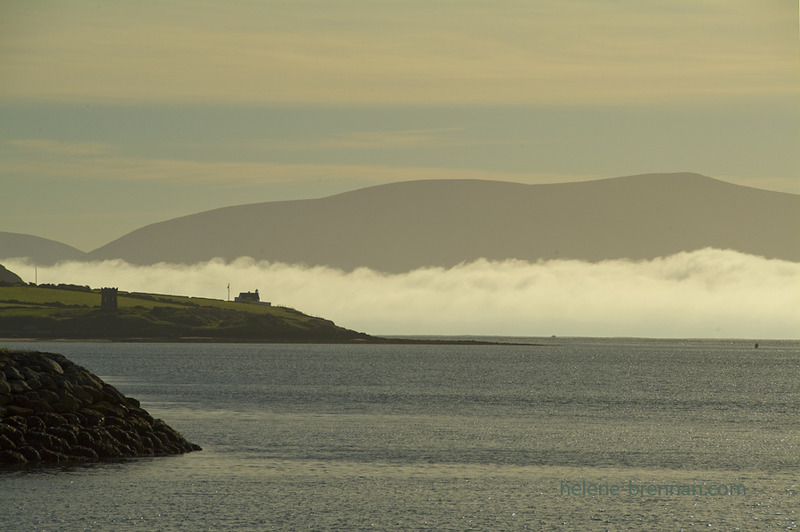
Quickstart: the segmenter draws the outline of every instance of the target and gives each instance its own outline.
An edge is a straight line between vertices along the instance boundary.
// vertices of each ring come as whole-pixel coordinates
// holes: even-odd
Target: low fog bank
[[[69,262],[38,269],[38,283],[71,283],[95,287],[115,286],[125,291],[139,291],[227,299],[227,283],[231,285],[231,299],[241,291],[259,290],[262,299],[335,321],[339,325],[377,335],[429,334],[434,335],[603,336],[800,339],[800,263],[769,259],[726,250],[707,249],[646,261],[613,260],[595,263],[563,259],[536,263],[513,260],[498,262],[480,260],[448,269],[424,268],[401,274],[384,274],[364,268],[349,272],[323,267],[306,267],[241,258],[232,262],[214,260],[190,266],[164,263],[152,266],[133,266],[123,261]],[[29,282],[33,280],[35,266],[23,259],[5,259],[0,262]]]

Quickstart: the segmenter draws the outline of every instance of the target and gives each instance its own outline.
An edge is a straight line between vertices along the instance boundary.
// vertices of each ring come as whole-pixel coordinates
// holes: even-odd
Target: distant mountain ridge
[[[619,258],[646,259],[709,247],[729,249],[772,258],[800,261],[800,196],[739,186],[691,173],[641,175],[583,182],[533,185],[495,181],[465,180],[409,181],[371,187],[318,199],[258,203],[212,210],[142,227],[88,254],[88,259],[122,259],[135,264],[150,264],[163,261],[190,264],[218,257],[230,260],[243,256],[276,262],[324,265],[349,270],[363,266],[386,272],[401,272],[425,266],[449,267],[481,258],[496,260],[513,258],[531,261],[562,258],[596,261]]]
[[[86,260],[123,259],[136,265],[163,262],[193,264],[217,257],[229,260],[244,256],[274,262],[327,266],[348,270],[364,266],[384,272],[402,272],[425,266],[449,267],[482,258],[493,260],[516,259],[531,261],[554,259],[578,259],[592,261],[621,258],[646,259],[709,247],[731,249],[750,254],[800,262],[800,196],[740,186],[691,173],[641,175],[572,183],[532,184],[474,180],[438,180],[401,182],[371,187],[317,199],[257,203],[216,209],[145,226],[83,256]]]
[[[0,231],[0,258],[5,259],[26,257],[36,264],[47,265],[66,260],[85,260],[87,253],[66,244],[32,235]]]

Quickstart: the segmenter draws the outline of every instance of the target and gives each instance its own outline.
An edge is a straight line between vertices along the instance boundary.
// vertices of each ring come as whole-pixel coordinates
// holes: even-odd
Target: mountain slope
[[[31,262],[42,265],[50,265],[60,261],[71,260],[81,260],[85,258],[85,253],[75,248],[59,242],[31,235],[6,232],[0,232],[0,259],[28,257]]]
[[[651,174],[585,182],[541,185],[471,180],[412,181],[372,187],[319,199],[262,203],[217,209],[146,226],[88,254],[91,259],[121,258],[140,265],[161,262],[192,263],[218,257],[232,259],[242,256],[280,262],[325,265],[349,270],[363,265],[386,272],[406,271],[421,266],[448,266],[481,258],[530,260],[568,258],[596,261],[615,258],[644,259],[707,247],[726,248],[757,255],[800,261],[800,196],[733,185],[696,174]]]
[[[23,282],[21,278],[13,272],[8,270],[0,263],[0,283],[8,284],[21,283]]]

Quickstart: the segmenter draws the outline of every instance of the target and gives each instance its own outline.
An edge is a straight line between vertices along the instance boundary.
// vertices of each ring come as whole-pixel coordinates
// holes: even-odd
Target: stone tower
[[[118,288],[101,288],[101,309],[109,311],[116,311],[118,308],[118,300],[117,302]]]

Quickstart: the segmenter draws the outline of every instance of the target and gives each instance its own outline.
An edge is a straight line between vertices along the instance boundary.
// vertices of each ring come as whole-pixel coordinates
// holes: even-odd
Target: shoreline
[[[271,340],[259,339],[224,339],[209,337],[155,338],[63,338],[53,337],[49,338],[23,337],[19,338],[9,337],[0,337],[0,342],[19,342],[28,343],[43,342],[66,343],[179,343],[190,344],[194,343],[245,344],[315,344],[358,345],[481,345],[549,347],[556,344],[550,344],[523,342],[509,342],[481,340],[460,340],[397,338],[373,337],[369,339],[337,340],[302,340],[280,339]]]

